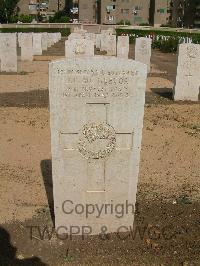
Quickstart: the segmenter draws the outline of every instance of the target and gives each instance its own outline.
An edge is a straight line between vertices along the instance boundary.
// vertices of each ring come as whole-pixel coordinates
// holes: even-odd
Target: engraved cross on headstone
[[[86,103],[87,120],[85,126],[84,124],[82,129],[81,127],[79,132],[74,132],[70,133],[66,132],[60,132],[60,145],[64,147],[64,151],[76,151],[87,160],[87,192],[91,193],[98,192],[106,192],[106,162],[109,158],[114,152],[127,151],[132,150],[133,146],[133,142],[134,132],[116,132],[114,128],[110,125],[108,120],[108,116],[110,105],[109,103]],[[85,134],[85,130],[87,131]],[[95,135],[99,134],[99,136]]]

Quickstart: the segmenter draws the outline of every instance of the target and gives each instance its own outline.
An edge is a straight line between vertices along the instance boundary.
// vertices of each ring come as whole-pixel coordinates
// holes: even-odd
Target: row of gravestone
[[[116,40],[116,35],[112,35],[112,31],[104,31],[100,34],[88,33],[82,30],[77,31],[71,34],[65,44],[65,54],[66,58],[94,56],[94,49],[95,47],[101,51],[101,52],[105,51],[108,56],[116,56],[120,58],[128,59],[129,49],[129,36],[119,36]],[[198,44],[186,43],[188,44],[180,44],[179,47],[178,66],[177,70],[176,83],[174,87],[174,100],[183,100],[198,101],[200,92],[200,76],[197,72],[200,65],[200,45]],[[136,38],[135,53],[135,60],[143,63],[148,66],[148,72],[150,72],[151,62],[151,50],[152,38]]]
[[[78,31],[80,32],[75,32],[69,35],[68,39],[65,43],[65,58],[80,57],[86,57],[95,55],[95,47],[102,52],[106,52],[106,56],[116,56],[120,58],[128,59],[129,53],[129,36],[119,36],[116,39],[116,35],[111,34],[109,31],[102,31],[101,34],[88,33],[83,31]],[[148,65],[148,71],[150,71],[151,46],[152,42],[150,38],[137,38],[136,41],[135,56],[135,60],[144,63]]]
[[[32,61],[34,55],[42,55],[42,51],[46,50],[61,39],[61,33],[48,33],[43,33],[0,33],[0,72],[17,72],[17,65],[18,67],[17,58],[17,47],[19,46],[21,49],[21,61]]]

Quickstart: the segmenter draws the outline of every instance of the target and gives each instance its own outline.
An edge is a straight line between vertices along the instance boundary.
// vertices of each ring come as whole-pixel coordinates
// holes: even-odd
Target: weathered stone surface
[[[200,63],[200,45],[198,44],[180,44],[179,47],[178,65],[177,72],[176,82],[174,94],[174,100],[183,100],[198,101],[199,98],[200,100],[200,77],[199,73]]]
[[[107,53],[107,55],[111,56],[113,56],[111,55],[116,56],[116,35],[105,34],[101,34],[101,46],[100,50],[102,51],[106,51]]]
[[[135,55],[135,60],[143,63],[147,65],[148,67],[148,72],[150,72],[151,65],[150,60],[151,62],[151,48],[152,40],[149,38],[145,38],[141,37],[143,38],[136,38]]]
[[[33,55],[42,55],[42,34],[40,33],[33,33]]]
[[[54,44],[53,36],[52,33],[47,33],[47,46],[50,47]]]
[[[84,39],[85,34],[77,33],[72,33],[68,36],[68,40],[80,39]]]
[[[118,36],[117,45],[117,57],[120,58],[128,59],[129,51],[129,36]]]
[[[42,33],[42,50],[45,51],[49,48],[48,47],[47,38],[48,38],[47,33]]]
[[[83,234],[82,230],[83,226],[88,226],[91,234],[100,234],[104,225],[107,232],[117,232],[123,225],[122,232],[133,224],[134,216],[133,211],[136,198],[142,134],[147,68],[144,64],[130,60],[120,59],[113,57],[91,57],[89,58],[74,58],[50,63],[49,78],[50,105],[52,148],[52,158],[54,191],[55,223],[58,233],[69,233],[70,226],[78,226],[78,234]],[[124,208],[124,213],[117,213],[117,205],[118,209],[127,204],[131,204],[128,209]],[[91,214],[87,215],[85,208],[82,213],[81,207],[86,208],[89,204]],[[107,214],[105,210],[105,204],[109,204]],[[103,209],[100,215],[96,206]],[[76,211],[75,207],[80,204]],[[113,205],[113,213],[111,210]]]
[[[109,35],[115,34],[115,29],[113,28],[109,28],[105,30],[101,30],[101,34],[111,34]]]
[[[21,55],[21,60],[24,61],[33,61],[33,34],[31,33],[23,33],[20,35],[20,39]]]
[[[81,27],[74,27],[73,33],[83,34],[87,33],[87,30],[84,30],[81,24]]]
[[[101,47],[101,34],[97,34],[95,35],[96,39],[95,44],[97,49],[100,49]]]
[[[94,56],[94,41],[83,39],[73,39],[71,40],[67,40],[65,43],[65,57],[68,58],[79,57],[83,57]]]
[[[95,45],[96,43],[96,34],[92,33],[85,33],[84,35],[84,39],[93,41]]]
[[[17,37],[16,33],[0,33],[0,70],[3,72],[17,72]]]

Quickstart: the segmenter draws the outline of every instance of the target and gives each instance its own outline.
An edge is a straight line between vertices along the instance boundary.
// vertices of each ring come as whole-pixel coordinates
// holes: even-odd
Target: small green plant
[[[178,38],[169,37],[171,38],[164,40],[159,39],[161,40],[154,40],[152,44],[152,48],[154,49],[158,49],[163,52],[166,53],[176,52],[178,48],[179,40]]]
[[[131,25],[130,21],[128,20],[122,20],[118,22],[117,25]]]
[[[64,11],[59,11],[55,13],[54,17],[50,17],[49,19],[49,23],[69,23],[70,19],[69,18]]]
[[[178,45],[179,43],[183,43],[189,37],[192,42],[193,43],[200,44],[200,33],[192,32],[194,33],[186,32],[179,32],[175,31],[172,29],[167,30],[159,29],[161,30],[151,28],[149,29],[129,29],[117,28],[116,31],[117,35],[129,35],[129,37],[130,43],[134,43],[137,37],[141,37],[152,36],[152,41],[153,39],[152,45],[153,49],[158,49],[163,52],[168,53],[177,51]]]
[[[19,21],[23,23],[31,23],[33,19],[32,16],[26,15],[21,14],[18,18],[18,22]]]

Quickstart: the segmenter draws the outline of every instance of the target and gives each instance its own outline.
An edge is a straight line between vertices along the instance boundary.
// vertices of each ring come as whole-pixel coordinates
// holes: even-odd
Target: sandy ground
[[[135,226],[157,227],[153,236],[167,226],[170,237],[156,237],[146,234],[142,238],[136,237],[120,238],[112,235],[103,240],[96,237],[85,239],[76,238],[65,241],[58,239],[55,235],[49,240],[46,234],[43,241],[38,231],[34,231],[34,236],[32,240],[28,226],[53,226],[51,213],[52,197],[50,135],[48,101],[48,60],[62,57],[56,57],[48,56],[36,57],[32,63],[20,63],[20,70],[18,75],[0,74],[0,181],[0,224],[0,262],[4,265],[52,265],[158,265],[180,265],[185,266],[200,265],[199,255],[200,251],[200,214],[200,121],[200,108],[199,103],[174,103],[171,99],[171,90],[175,81],[176,55],[166,55],[155,51],[153,55],[151,72],[148,78],[140,168]],[[160,93],[154,94],[155,89]],[[39,91],[44,91],[42,95]],[[7,260],[11,263],[6,264]]]

